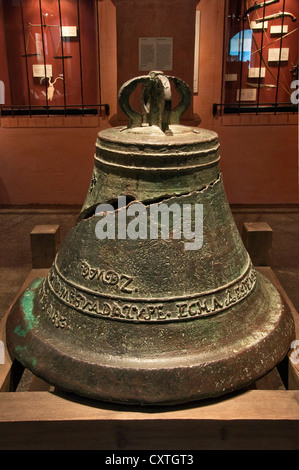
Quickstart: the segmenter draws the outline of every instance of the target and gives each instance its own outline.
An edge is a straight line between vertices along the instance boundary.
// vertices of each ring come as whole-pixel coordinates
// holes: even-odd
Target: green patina
[[[24,295],[23,295],[21,303],[24,315],[25,322],[26,326],[18,325],[14,330],[17,335],[25,338],[28,332],[37,326],[37,321],[33,313],[34,303],[35,289],[39,286],[43,279],[36,279],[31,285],[29,289],[25,291]]]
[[[39,288],[39,286],[43,280],[43,278],[38,278],[36,279],[32,282],[32,283],[30,287],[30,289],[36,289],[38,286]]]
[[[14,331],[18,336],[23,337],[25,338],[27,334],[28,330],[29,329],[25,329],[20,325],[18,325],[15,329]]]
[[[27,346],[22,346],[18,345],[15,347],[15,351],[17,352],[21,351],[25,351],[27,350]]]
[[[24,352],[24,351],[28,352],[28,347],[26,346],[22,346],[18,345],[15,347],[15,351],[16,353],[20,352]],[[33,357],[33,358],[29,356],[28,358],[27,356],[28,363],[30,360],[31,364],[31,367],[35,368],[37,361],[37,359]]]

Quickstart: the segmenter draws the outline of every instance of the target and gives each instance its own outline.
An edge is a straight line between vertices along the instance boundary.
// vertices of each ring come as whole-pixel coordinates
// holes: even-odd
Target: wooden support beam
[[[200,404],[190,404],[184,407],[173,407],[154,409],[135,407],[112,406],[107,404],[103,406],[93,401],[62,393],[40,392],[1,393],[0,433],[0,449],[85,450],[131,450],[161,449],[174,450],[191,449],[238,450],[252,449],[267,450],[298,449],[298,424],[299,420],[298,391],[268,390],[251,390],[251,391],[226,397],[226,399],[213,400]]]
[[[247,222],[243,224],[242,235],[243,242],[250,256],[254,266],[270,266],[270,259],[272,244],[272,228],[265,222]]]
[[[32,265],[33,269],[45,268],[49,268],[53,262],[56,254],[59,248],[60,238],[60,234],[59,225],[36,225],[30,235],[31,245],[32,261]]]

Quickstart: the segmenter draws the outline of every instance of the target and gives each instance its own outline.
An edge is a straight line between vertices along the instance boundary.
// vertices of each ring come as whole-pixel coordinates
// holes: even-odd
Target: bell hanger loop
[[[186,111],[190,104],[191,98],[191,93],[189,88],[186,83],[182,80],[175,77],[164,75],[163,71],[152,71],[146,76],[142,76],[134,78],[126,82],[121,88],[118,96],[120,107],[129,119],[127,128],[141,127],[142,125],[157,126],[167,135],[173,135],[169,127],[172,124],[179,124],[181,115]],[[133,110],[129,103],[130,96],[140,82],[143,86],[141,96],[142,114]],[[173,82],[180,96],[180,102],[176,108],[172,109],[171,81]]]

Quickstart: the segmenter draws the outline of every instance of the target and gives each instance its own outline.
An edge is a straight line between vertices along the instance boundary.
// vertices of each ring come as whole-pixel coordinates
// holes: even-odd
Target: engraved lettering
[[[198,304],[200,308],[200,312],[199,312],[200,314],[204,312],[209,313],[211,311],[207,305],[206,299],[205,298],[202,302],[198,301]]]
[[[97,279],[97,280],[102,279],[103,273],[104,272],[100,270],[95,268],[90,268],[89,271],[89,278],[90,280]]]
[[[240,279],[229,287],[220,288],[214,293],[202,293],[201,295],[184,298],[180,301],[173,299],[161,299],[161,303],[152,303],[145,299],[132,299],[129,304],[125,299],[113,299],[113,301],[106,300],[107,294],[98,292],[92,293],[78,287],[71,286],[57,274],[54,268],[50,270],[47,282],[41,285],[41,307],[55,326],[62,328],[66,326],[66,320],[54,308],[50,307],[50,299],[48,295],[48,289],[66,304],[85,313],[122,320],[135,321],[153,321],[178,320],[182,318],[194,318],[219,312],[240,301],[248,295],[255,288],[256,276],[255,271],[250,271]],[[87,280],[91,277],[99,279],[104,284],[118,286],[121,292],[132,293],[134,289],[132,287],[133,278],[125,274],[119,274],[113,270],[103,270],[92,268],[86,262],[82,262],[82,272]]]
[[[119,317],[121,316],[121,310],[119,306],[115,304],[114,304],[112,308],[112,316]]]
[[[226,293],[225,305],[228,306],[235,302],[235,297],[232,297],[231,293],[229,289],[228,290],[227,288]]]
[[[54,277],[53,280],[53,286],[55,291],[58,292],[60,291],[60,286],[61,286],[60,282],[57,277]]]
[[[236,293],[237,299],[241,299],[242,297],[242,295],[240,291],[240,287],[238,286],[237,285],[234,289],[235,293]]]
[[[213,296],[212,303],[212,311],[216,311],[220,310],[223,306],[222,302],[218,300],[215,296]]]
[[[146,308],[141,308],[141,309],[139,313],[139,318],[142,318],[144,320],[150,320],[151,316]]]
[[[128,287],[133,281],[133,277],[123,273],[120,274],[113,270],[103,270],[105,269],[91,267],[86,261],[83,261],[81,265],[81,274],[85,279],[101,281],[104,285],[117,286],[119,287],[120,291],[131,294],[134,290],[132,287]]]
[[[84,278],[88,276],[89,272],[89,267],[87,263],[86,262],[82,262],[82,266],[81,273]]]
[[[67,326],[67,322],[65,317],[61,316],[60,312],[56,310],[55,309],[55,308],[51,306],[47,309],[46,313],[48,317],[54,325],[56,328],[60,328],[62,329],[66,327]]]
[[[250,290],[250,286],[249,288],[247,281],[248,281],[248,279],[244,281],[243,281],[239,287],[240,292],[241,296],[242,299],[245,295],[246,297],[247,292],[251,291]]]
[[[111,310],[112,310],[110,305],[106,302],[103,305],[102,315],[103,315],[107,316],[111,314]]]
[[[76,291],[74,288],[70,290],[70,302],[73,306],[74,303],[75,295],[76,295]]]
[[[62,292],[60,294],[60,298],[66,301],[67,302],[69,302],[69,289],[65,287],[62,287]]]
[[[155,306],[148,306],[147,308],[149,316],[149,319],[152,319],[150,318],[155,316],[155,312],[156,310]]]
[[[63,329],[64,328],[68,325],[67,324],[65,317],[61,317],[61,319],[59,321],[59,327]]]
[[[176,306],[179,310],[178,316],[179,318],[186,317],[189,315],[187,314],[189,313],[185,312],[186,306],[187,308],[187,303],[179,303],[181,304],[176,304]]]
[[[125,315],[122,310],[120,306],[116,304],[114,304],[112,311],[112,316],[120,317],[122,318],[126,318]]]
[[[198,302],[194,302],[190,304],[188,308],[188,314],[191,316],[197,315],[199,314],[198,307]],[[193,310],[194,307],[197,310]]]
[[[47,303],[48,297],[48,296],[46,292],[46,278],[45,278],[42,283],[40,290],[41,294],[41,302],[42,304]]]
[[[106,284],[114,285],[118,284],[119,280],[119,277],[117,273],[113,271],[108,271],[104,274],[103,279],[103,283]]]
[[[91,303],[90,310],[92,312],[96,312],[94,313],[100,314],[100,310],[98,301],[94,302],[92,305]]]
[[[131,306],[131,309],[130,309],[134,319],[138,319],[139,310],[137,306]]]
[[[121,274],[121,279],[125,279],[125,281],[120,287],[121,292],[132,293],[133,289],[127,287],[133,280],[133,278],[125,274]]]
[[[127,305],[127,304],[123,306],[123,310],[125,317],[125,318],[130,319],[134,319],[134,317],[130,315],[131,311],[131,305]]]
[[[165,319],[167,318],[165,312],[164,314],[163,309],[164,305],[163,304],[156,306],[157,310],[157,313],[158,319]]]
[[[80,304],[83,298],[84,300],[85,298],[82,294],[78,293],[77,294],[74,300],[74,304],[75,308],[79,308],[80,306]]]
[[[90,311],[89,307],[91,306],[89,305],[93,305],[92,304],[91,300],[89,300],[85,298],[84,298],[83,302],[80,306],[80,307],[82,310],[86,310]]]

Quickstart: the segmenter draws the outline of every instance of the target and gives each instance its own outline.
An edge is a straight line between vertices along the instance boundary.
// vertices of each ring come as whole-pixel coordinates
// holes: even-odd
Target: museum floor
[[[10,208],[0,207],[0,318],[6,312],[31,268],[30,232],[36,225],[51,224],[58,224],[60,228],[60,239],[63,240],[66,234],[75,223],[79,207],[67,207],[8,207]],[[296,308],[299,312],[299,206],[276,207],[270,206],[247,207],[231,207],[238,228],[241,232],[244,222],[251,222],[260,221],[267,222],[273,230],[273,239],[270,265]]]

